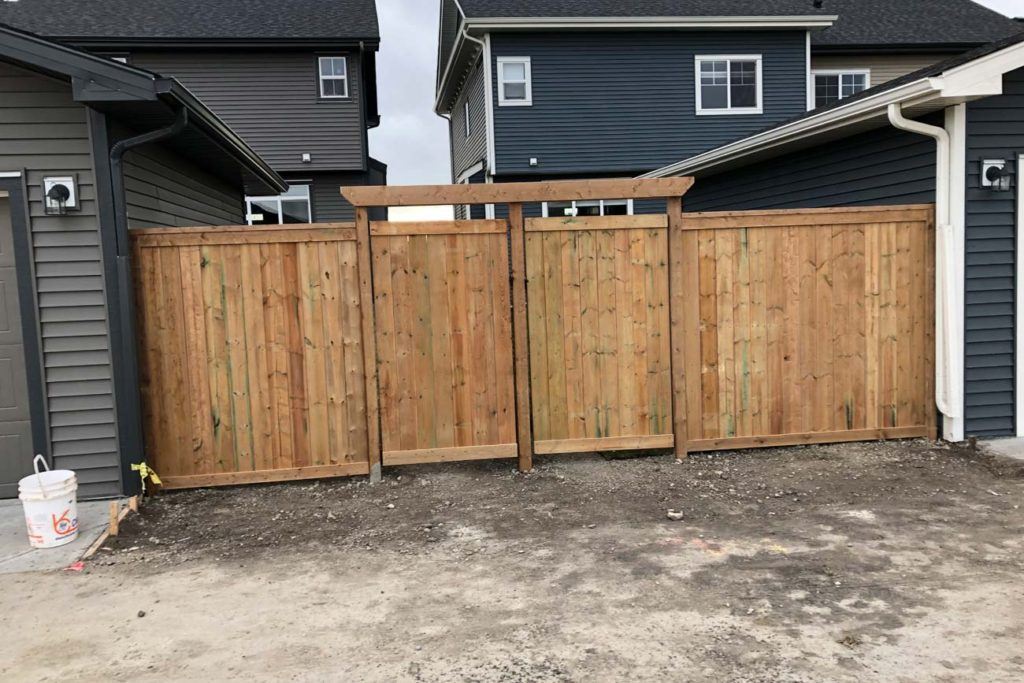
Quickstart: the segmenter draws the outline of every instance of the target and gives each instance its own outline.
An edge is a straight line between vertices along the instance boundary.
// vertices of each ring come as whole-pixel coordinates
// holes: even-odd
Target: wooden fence
[[[507,226],[506,221],[467,221],[431,223],[372,223],[371,229],[383,452],[383,465],[517,456]]]
[[[680,197],[687,186],[586,183],[536,196],[537,184],[471,191],[478,202],[510,201],[509,220],[371,224],[365,208],[384,200],[393,205],[462,200],[415,188],[351,189],[357,205],[357,224],[267,228],[144,230],[134,234],[147,457],[173,488],[380,472],[378,466],[518,456],[521,469],[530,469],[533,454],[673,448],[676,452],[935,435],[933,392],[934,240],[931,206],[697,214],[682,214]],[[524,219],[520,200],[534,198],[650,197],[668,195],[668,215]]]
[[[360,295],[355,230],[350,226],[324,225],[265,229],[177,229],[137,231],[134,243],[140,342],[139,353],[144,429],[151,463],[171,487],[202,486],[370,473]]]
[[[883,208],[686,214],[681,244],[683,289],[688,294],[682,309],[688,448],[693,451],[933,435],[935,428],[933,374],[934,340],[934,232],[932,206]]]

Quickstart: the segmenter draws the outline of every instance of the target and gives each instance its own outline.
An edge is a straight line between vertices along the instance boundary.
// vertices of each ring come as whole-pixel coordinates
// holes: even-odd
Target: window
[[[732,114],[762,114],[762,59],[760,55],[750,56],[697,56],[696,61],[696,114],[701,115]]]
[[[870,71],[820,71],[814,72],[814,95],[816,108],[829,105],[868,89],[870,85]]]
[[[266,225],[312,223],[309,185],[292,185],[286,193],[276,196],[252,197],[246,197],[247,221],[249,225]]]
[[[633,200],[620,199],[618,200],[599,200],[556,202],[545,202],[542,207],[544,217],[553,217],[574,216],[578,217],[591,216],[633,215]]]
[[[532,105],[531,59],[527,57],[499,57],[497,61],[499,82],[498,84],[499,106],[527,106]]]
[[[472,135],[472,125],[470,104],[468,100],[464,104],[464,115],[465,137],[468,138]]]
[[[319,57],[319,66],[320,97],[329,99],[334,98],[348,98],[347,61],[345,57],[340,57]]]

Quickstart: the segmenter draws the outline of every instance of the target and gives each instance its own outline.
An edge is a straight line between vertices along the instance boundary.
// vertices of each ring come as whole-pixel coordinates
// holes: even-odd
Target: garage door
[[[12,497],[16,495],[17,480],[30,471],[32,455],[31,425],[25,367],[25,360],[20,317],[11,220],[8,198],[0,196],[0,497]]]

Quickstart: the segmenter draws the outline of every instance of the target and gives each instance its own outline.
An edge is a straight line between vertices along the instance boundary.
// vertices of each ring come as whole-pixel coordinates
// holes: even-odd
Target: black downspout
[[[129,226],[123,169],[123,157],[129,150],[179,135],[188,126],[188,111],[181,107],[173,124],[166,127],[122,140],[111,146],[109,156],[115,230],[115,256],[121,339],[121,362],[123,382],[120,387],[122,394],[118,400],[118,410],[127,413],[122,423],[129,432],[121,435],[122,481],[125,495],[134,495],[140,491],[140,480],[130,474],[130,465],[145,460],[141,420],[141,393],[139,381],[134,289],[132,276]]]

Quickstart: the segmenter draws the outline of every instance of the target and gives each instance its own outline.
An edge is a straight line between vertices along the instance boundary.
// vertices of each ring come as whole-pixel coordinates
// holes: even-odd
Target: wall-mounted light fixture
[[[982,160],[981,177],[981,186],[996,191],[1010,191],[1010,173],[1007,167],[1009,162],[1003,160]]]
[[[68,211],[80,209],[76,180],[74,176],[63,176],[61,177],[43,177],[43,187],[45,199],[45,213],[53,215],[65,215]]]

